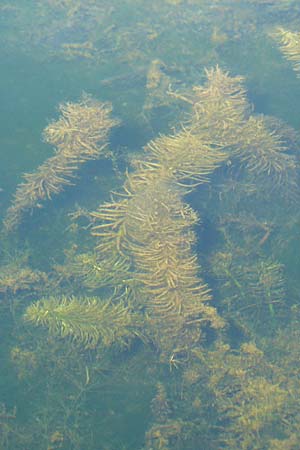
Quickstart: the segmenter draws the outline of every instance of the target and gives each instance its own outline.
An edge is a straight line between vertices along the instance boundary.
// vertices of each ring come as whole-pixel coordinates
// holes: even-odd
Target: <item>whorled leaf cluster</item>
[[[212,141],[208,133],[195,125],[199,117],[194,112],[194,122],[172,136],[163,136],[149,143],[145,149],[145,158],[134,162],[135,171],[128,174],[124,187],[124,193],[110,203],[105,204],[92,214],[100,224],[93,227],[93,235],[100,237],[97,249],[99,260],[108,258],[118,252],[120,259],[128,259],[131,264],[132,276],[138,281],[154,338],[160,348],[170,351],[178,346],[184,347],[189,342],[198,341],[200,333],[199,323],[206,322],[217,328],[223,326],[213,307],[206,305],[210,298],[209,289],[199,276],[199,267],[192,248],[195,240],[192,228],[198,220],[194,211],[183,202],[183,196],[189,192],[199,184],[208,181],[208,175],[228,157],[222,150],[222,145]],[[222,72],[216,69],[216,77]]]
[[[36,289],[39,290],[41,286],[47,284],[48,279],[46,273],[42,272],[38,270],[34,270],[27,266],[13,262],[11,263],[0,266],[0,294],[15,294],[18,292],[31,291]]]
[[[300,67],[300,33],[291,31],[286,29],[280,26],[274,33],[274,37],[278,43],[280,49],[285,58],[289,61],[291,61],[294,69],[297,74],[297,77],[299,77]]]
[[[84,94],[78,103],[69,103],[61,104],[59,108],[61,115],[58,120],[49,124],[44,131],[44,138],[47,143],[54,145],[56,149],[55,154],[38,167],[35,172],[24,175],[24,182],[17,187],[13,203],[8,209],[4,222],[6,230],[11,231],[17,228],[22,219],[23,215],[34,208],[42,206],[42,202],[61,192],[66,185],[72,184],[72,180],[76,175],[81,164],[91,159],[95,159],[107,155],[106,147],[109,132],[118,122],[110,117],[111,109],[111,104],[98,102],[88,95]]]
[[[192,111],[185,126],[171,136],[160,136],[145,147],[144,158],[134,161],[134,170],[127,174],[123,193],[115,194],[111,201],[103,204],[91,215],[95,221],[91,233],[99,239],[95,251],[89,258],[81,254],[74,259],[73,267],[76,276],[93,288],[109,286],[132,294],[132,287],[135,292],[133,296],[136,305],[145,309],[151,336],[164,353],[177,352],[200,339],[202,323],[209,323],[217,329],[222,327],[222,321],[217,315],[215,309],[208,305],[211,296],[208,288],[199,275],[201,271],[193,251],[195,237],[192,229],[199,221],[197,215],[183,200],[184,196],[198,185],[209,181],[209,175],[224,162],[231,158],[237,158],[252,174],[270,177],[279,184],[288,170],[294,170],[293,158],[285,154],[286,149],[280,136],[280,130],[270,131],[261,117],[252,116],[241,76],[233,78],[217,67],[206,71],[207,81],[202,87],[195,87],[191,93],[183,95],[172,92],[172,96],[190,103]]]
[[[285,138],[285,130],[283,125],[280,129],[276,129],[271,121],[262,116],[251,116],[242,128],[237,149],[235,153],[241,166],[245,168],[252,178],[260,178],[265,185],[268,186],[268,178],[271,182],[273,190],[277,188],[290,191],[295,190],[296,182],[296,172],[297,164],[295,156],[287,152],[289,149],[288,142]]]
[[[127,345],[128,341],[137,333],[138,325],[133,312],[122,302],[114,303],[109,300],[103,301],[97,297],[83,298],[72,297],[68,298],[64,296],[60,298],[54,297],[44,298],[33,304],[28,307],[24,317],[25,321],[31,322],[48,328],[50,333],[58,336],[71,338],[86,347],[92,348],[98,345],[102,345],[106,347],[116,343],[123,345]]]
[[[184,196],[200,184],[208,182],[210,174],[218,167],[231,159],[236,159],[251,173],[271,178],[280,185],[282,178],[287,171],[294,170],[293,159],[286,154],[279,130],[269,131],[263,118],[252,116],[241,77],[232,77],[218,67],[206,71],[207,81],[202,87],[196,87],[188,94],[170,93],[176,97],[191,104],[191,113],[185,126],[170,136],[160,136],[145,147],[144,157],[134,162],[134,171],[127,173],[123,191],[91,213],[93,221],[92,233],[98,240],[94,253],[78,255],[69,264],[72,274],[90,289],[107,288],[114,289],[116,297],[122,294],[133,302],[133,306],[145,314],[147,332],[161,351],[163,360],[175,359],[175,355],[187,351],[200,339],[203,326],[208,324],[216,329],[222,328],[224,323],[217,313],[215,308],[209,305],[211,298],[210,290],[201,277],[201,270],[194,252],[195,238],[193,228],[199,221],[197,214],[184,201]],[[70,131],[68,113],[66,112],[58,123],[46,130],[48,139],[58,147],[69,149],[82,143],[81,133]],[[268,275],[272,275],[267,269],[263,280],[263,271],[259,271],[260,279],[253,282],[265,290],[266,301],[272,303],[269,297],[272,287],[267,284]],[[233,282],[235,288],[239,287],[239,280],[226,269],[223,275]],[[88,142],[90,132],[87,124],[84,130],[84,142]],[[93,148],[93,133],[92,140],[88,147]],[[62,301],[61,309],[66,306]]]
[[[210,401],[214,406],[217,420],[214,425],[214,438],[218,443],[218,447],[232,450],[256,448],[273,448],[272,441],[281,434],[281,442],[284,448],[285,437],[293,431],[292,426],[294,418],[293,409],[296,401],[287,387],[290,383],[288,376],[284,375],[279,362],[272,361],[253,341],[242,343],[238,351],[232,350],[229,345],[219,342],[214,350],[202,353],[196,349],[194,355],[193,370],[199,375],[196,384],[190,389],[195,393],[203,383],[207,383],[207,393],[210,392]],[[300,383],[297,381],[297,391]]]

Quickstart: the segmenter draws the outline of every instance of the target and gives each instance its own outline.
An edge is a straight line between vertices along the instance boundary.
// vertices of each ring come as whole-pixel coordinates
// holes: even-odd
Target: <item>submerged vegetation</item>
[[[125,343],[128,336],[130,336],[130,327],[134,327],[134,315],[130,312],[129,307],[120,302],[115,304],[108,300],[104,302],[94,297],[82,299],[73,297],[69,298],[62,297],[61,299],[51,297],[46,299],[42,299],[28,307],[25,314],[24,319],[29,322],[48,327],[51,334],[58,335],[64,337],[69,336],[84,346],[93,348],[100,342],[105,346],[109,346],[114,343],[119,341]],[[136,326],[136,334],[137,332],[137,323]]]
[[[61,116],[58,121],[50,123],[44,131],[44,138],[46,142],[56,147],[55,155],[46,160],[35,172],[24,176],[25,182],[18,186],[13,204],[8,210],[4,223],[8,231],[15,229],[21,220],[23,214],[36,207],[41,207],[40,201],[50,199],[55,194],[59,193],[65,185],[71,184],[79,165],[89,160],[98,158],[104,154],[109,131],[117,122],[109,117],[111,106],[104,103],[97,102],[87,95],[83,95],[81,101],[77,103],[68,103],[60,105]]]
[[[79,101],[71,101],[65,91],[58,108],[59,118],[44,127],[43,142],[55,147],[55,153],[40,163],[33,162],[22,183],[15,182],[15,194],[2,212],[3,228],[0,237],[0,294],[3,377],[0,389],[0,448],[4,450],[105,449],[174,450],[237,450],[298,449],[300,444],[299,400],[300,386],[298,373],[300,340],[299,277],[299,157],[300,139],[291,117],[283,118],[280,111],[265,111],[255,87],[262,81],[259,67],[246,74],[243,54],[237,62],[227,55],[238,48],[246,48],[250,59],[260,55],[258,46],[265,40],[273,72],[282,70],[281,52],[297,73],[299,69],[299,31],[293,32],[300,13],[298,1],[248,2],[182,0],[158,2],[108,2],[72,0],[39,2],[32,11],[13,2],[0,7],[9,25],[23,24],[21,52],[40,63],[69,68],[75,79],[81,68],[88,86],[76,86],[71,99],[87,87],[93,95],[81,94]],[[3,34],[8,48],[15,51],[20,30],[14,35],[5,28]],[[34,18],[36,26],[30,32],[25,25]],[[94,80],[94,66],[99,72],[99,79]]]

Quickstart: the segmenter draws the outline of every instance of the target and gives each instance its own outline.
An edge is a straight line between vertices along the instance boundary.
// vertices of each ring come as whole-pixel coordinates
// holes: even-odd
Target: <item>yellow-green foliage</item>
[[[59,108],[61,115],[58,120],[49,124],[44,131],[44,138],[47,143],[55,145],[56,153],[37,168],[36,172],[23,175],[26,180],[17,187],[13,203],[8,210],[4,223],[8,231],[15,229],[19,224],[24,214],[32,208],[39,207],[40,202],[51,198],[62,191],[65,185],[70,185],[80,165],[86,161],[98,158],[101,154],[105,156],[109,130],[119,122],[110,118],[111,105],[107,103],[102,103],[85,94],[78,103],[69,103],[61,104]]]
[[[2,266],[0,266],[0,294],[6,294],[10,293],[15,294],[20,291],[38,290],[45,286],[45,284],[47,281],[47,275],[42,272],[37,270],[33,270],[29,267],[14,261],[10,263]]]
[[[247,99],[242,77],[230,77],[228,73],[223,71],[218,67],[206,71],[207,80],[204,85],[194,87],[192,92],[184,96],[176,93],[170,92],[174,97],[182,99],[192,105],[192,113],[188,130],[189,134],[201,147],[198,151],[199,164],[198,175],[202,175],[200,168],[205,176],[205,168],[210,174],[214,169],[213,164],[217,166],[228,158],[237,156],[240,162],[249,172],[252,177],[262,176],[266,179],[272,177],[272,185],[294,184],[296,175],[296,162],[294,156],[287,153],[288,147],[285,127],[277,122],[264,117],[251,115],[251,106]],[[204,144],[210,145],[210,167],[207,163],[206,149]],[[194,154],[190,158],[186,156],[187,161],[195,160]],[[172,142],[165,140],[167,145],[172,149]],[[189,168],[191,175],[196,176]],[[190,148],[191,144],[184,147]],[[218,149],[219,156],[215,151]]]
[[[212,145],[211,138],[208,134],[203,131],[200,133],[192,128],[185,128],[175,135],[161,136],[150,142],[146,147],[146,160],[137,162],[138,173],[130,177],[133,185],[135,180],[144,177],[151,186],[155,180],[168,181],[188,189],[209,181],[209,176],[228,156],[217,146]]]
[[[11,360],[16,368],[17,375],[20,380],[25,379],[33,375],[38,366],[38,361],[35,352],[27,350],[25,350],[18,346],[16,346],[11,349],[10,356]]]
[[[240,80],[232,79],[218,68],[207,73],[209,78],[207,84],[200,94],[194,92],[192,119],[188,126],[172,136],[161,136],[147,145],[144,159],[135,163],[136,171],[128,175],[121,199],[102,206],[93,215],[99,222],[93,227],[93,234],[100,238],[97,248],[98,258],[110,259],[111,254],[119,253],[121,259],[125,257],[131,261],[134,278],[139,282],[150,324],[161,349],[181,348],[199,339],[200,331],[199,322],[209,322],[217,329],[223,325],[214,308],[207,305],[210,298],[209,289],[198,275],[199,269],[196,258],[193,254],[192,247],[195,239],[191,228],[197,221],[197,214],[183,202],[182,197],[198,184],[208,181],[208,177],[227,157],[222,148],[230,124],[232,130],[236,123],[243,120],[247,106]],[[200,109],[205,100],[207,109]],[[218,136],[213,136],[217,130],[221,130]],[[229,115],[231,120],[225,123]]]
[[[282,302],[285,298],[285,284],[283,270],[284,266],[276,261],[269,258],[264,260],[259,260],[256,264],[251,266],[246,269],[248,273],[250,294],[255,298],[261,297],[266,303],[277,303]]]
[[[283,310],[286,297],[286,289],[284,277],[284,266],[274,259],[258,257],[251,254],[241,254],[241,247],[235,246],[234,251],[222,252],[216,252],[211,258],[211,269],[213,274],[218,282],[218,289],[222,294],[223,304],[227,306],[226,315],[231,318],[240,321],[243,316],[244,326],[247,321],[250,327],[259,327],[261,323],[266,324],[266,320],[272,320]]]
[[[249,172],[257,178],[262,176],[271,178],[273,187],[287,185],[291,186],[295,182],[296,166],[296,160],[294,156],[287,153],[288,149],[288,145],[285,139],[285,129],[283,125],[277,127],[275,121],[269,120],[262,116],[255,117],[251,116],[244,124],[236,141],[238,145],[235,154],[239,157],[239,161]]]
[[[118,199],[105,204],[91,215],[97,220],[91,232],[100,239],[96,248],[97,262],[111,261],[111,272],[115,270],[115,261],[127,260],[131,270],[123,283],[130,282],[132,278],[140,284],[140,290],[154,338],[160,349],[169,352],[190,347],[201,335],[199,324],[209,323],[218,330],[223,325],[214,308],[207,304],[211,297],[207,286],[199,276],[200,269],[193,251],[195,239],[192,227],[197,221],[197,214],[183,202],[183,197],[197,185],[209,181],[209,175],[230,157],[239,157],[251,174],[273,175],[279,183],[290,163],[283,152],[285,148],[277,134],[268,130],[261,118],[253,118],[241,77],[232,77],[217,67],[206,71],[207,81],[203,86],[197,87],[187,96],[171,93],[175,98],[180,98],[191,104],[191,116],[186,126],[171,136],[161,136],[146,145],[144,159],[135,162],[135,171],[127,175],[123,192]],[[117,259],[110,256],[119,255]]]
[[[150,142],[145,149],[145,159],[135,162],[135,171],[127,175],[123,193],[117,199],[103,205],[95,212],[91,214],[96,220],[92,233],[99,238],[95,254],[78,256],[70,266],[71,273],[82,280],[82,284],[91,288],[107,287],[119,290],[120,286],[126,289],[134,283],[138,288],[140,295],[138,307],[142,304],[146,313],[152,336],[160,348],[172,352],[187,348],[201,336],[199,323],[209,323],[217,329],[224,325],[214,308],[207,304],[211,297],[208,288],[199,275],[200,269],[193,251],[195,239],[192,227],[197,221],[197,214],[183,202],[183,197],[197,185],[209,181],[209,175],[229,157],[237,157],[252,174],[273,175],[279,183],[288,168],[295,169],[284,153],[285,147],[277,134],[268,130],[263,119],[251,117],[242,77],[231,77],[218,67],[206,71],[207,81],[203,86],[195,87],[190,95],[182,98],[191,104],[192,112],[188,124],[172,136],[162,136]],[[62,117],[46,129],[46,138],[60,150],[69,161],[74,162],[73,147],[80,148],[81,158],[87,159],[98,151],[99,132],[90,125],[98,111],[89,103],[79,105],[68,104],[61,107]],[[92,341],[93,345],[101,338],[105,342],[106,332],[101,336],[101,324],[105,317],[102,303],[93,299],[81,301],[74,299],[51,300],[55,313],[49,321],[49,311],[43,319],[50,329],[63,335],[71,335],[84,342]],[[85,317],[94,309],[100,320],[96,324]],[[92,324],[95,335],[88,328]],[[43,310],[43,303],[36,308]]]
[[[124,258],[123,259],[119,258],[117,253],[110,255],[110,258],[99,258],[96,253],[89,252],[70,256],[64,266],[57,266],[56,269],[58,273],[66,274],[67,277],[72,277],[79,281],[81,285],[91,290],[99,289],[104,286],[108,287],[111,286],[115,289],[123,286],[122,280],[128,275],[129,265],[128,261]]]
[[[197,222],[197,215],[189,206],[183,203],[176,189],[171,190],[163,183],[156,183],[151,190],[150,186],[144,193],[135,195],[135,212],[128,228],[128,234],[130,238],[130,247],[136,278],[141,285],[140,290],[146,301],[145,307],[149,317],[153,320],[152,329],[157,328],[157,338],[161,348],[172,347],[177,341],[177,346],[181,347],[190,344],[199,338],[199,322],[209,322],[214,328],[220,328],[222,323],[214,308],[206,304],[211,298],[208,287],[199,276],[199,266],[196,258],[192,252],[192,247],[195,240],[195,236],[190,227]],[[191,332],[187,341],[182,337],[187,323]]]
[[[299,71],[300,73],[300,32],[293,32],[280,27],[274,34],[275,38],[279,44],[280,49],[286,59],[292,62],[294,70],[298,73],[297,76],[298,78],[300,76]]]
[[[87,347],[95,347],[100,340],[103,346],[109,346],[115,342],[125,344],[130,336],[134,336],[134,317],[129,308],[121,302],[117,303],[113,303],[109,300],[103,301],[96,297],[87,298],[65,297],[58,298],[54,297],[42,299],[28,307],[24,317],[26,321],[47,327],[52,334],[64,337],[68,337]]]
[[[183,425],[180,420],[170,420],[165,423],[161,424],[154,423],[152,427],[146,432],[145,441],[145,450],[168,450],[174,448],[174,441],[177,448],[176,442],[180,442],[180,439],[182,432]]]
[[[215,309],[207,304],[211,297],[207,286],[198,275],[199,269],[196,258],[192,252],[192,246],[195,240],[194,232],[190,229],[198,220],[196,213],[182,201],[182,189],[165,181],[153,178],[151,183],[144,185],[144,189],[136,189],[135,194],[118,202],[105,205],[94,214],[96,218],[102,220],[102,224],[93,228],[93,233],[102,238],[97,248],[99,258],[119,252],[121,259],[127,257],[131,262],[132,272],[125,282],[130,284],[132,277],[139,286],[140,297],[139,302],[143,301],[152,336],[158,346],[166,352],[171,352],[178,347],[185,347],[198,340],[200,333],[199,322],[209,323],[216,328],[220,328],[224,324],[218,316]],[[189,332],[185,331],[188,323]],[[131,183],[135,185],[136,179]]]
[[[156,422],[162,423],[166,422],[166,421],[170,415],[171,411],[167,397],[166,389],[165,388],[163,384],[159,382],[158,384],[157,382],[157,392],[154,398],[152,399],[151,404],[151,411],[154,418]]]
[[[216,406],[222,424],[227,424],[224,428],[220,427],[221,432],[219,437],[220,447],[230,450],[244,450],[270,448],[267,443],[281,431],[284,413],[287,403],[291,399],[285,384],[289,381],[280,373],[280,369],[268,363],[262,351],[252,341],[241,345],[241,349],[232,351],[228,345],[219,343],[216,349],[203,354],[197,350],[193,353],[208,370],[209,376],[208,386],[213,394],[215,408]]]
[[[205,72],[207,79],[203,86],[195,86],[191,92],[181,96],[177,93],[171,93],[175,98],[179,98],[191,104],[192,110],[190,121],[189,128],[198,138],[209,143],[215,147],[226,150],[230,145],[235,145],[240,128],[249,117],[251,109],[246,96],[246,91],[243,85],[244,77],[232,77],[218,67],[207,70],[206,68]]]

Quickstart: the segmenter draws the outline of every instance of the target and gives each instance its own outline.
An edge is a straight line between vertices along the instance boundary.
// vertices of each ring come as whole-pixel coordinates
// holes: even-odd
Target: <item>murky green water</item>
[[[300,344],[299,277],[299,116],[300,8],[297,1],[171,0],[138,1],[62,0],[4,2],[0,6],[0,189],[0,315],[0,449],[29,450],[141,450],[298,449],[300,445],[298,402],[300,392],[299,369]]]

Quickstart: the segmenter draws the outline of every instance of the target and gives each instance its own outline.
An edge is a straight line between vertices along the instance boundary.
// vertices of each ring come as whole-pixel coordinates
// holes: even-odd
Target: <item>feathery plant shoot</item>
[[[68,337],[85,346],[93,348],[99,343],[106,347],[112,345],[113,343],[126,344],[130,337],[134,336],[136,325],[134,315],[129,308],[121,302],[117,303],[113,303],[109,300],[103,301],[101,299],[93,297],[89,298],[63,297],[61,298],[52,297],[42,299],[28,307],[24,318],[28,322],[47,327],[51,334],[63,337]]]

